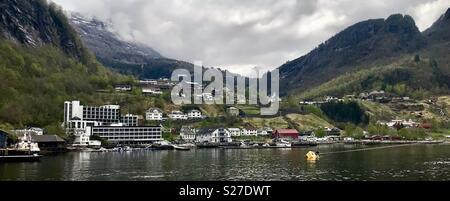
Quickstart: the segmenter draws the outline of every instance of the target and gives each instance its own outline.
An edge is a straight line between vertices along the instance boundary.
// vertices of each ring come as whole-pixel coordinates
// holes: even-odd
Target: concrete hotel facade
[[[161,127],[146,127],[142,126],[132,127],[110,126],[96,126],[94,127],[87,127],[87,133],[92,136],[98,136],[112,143],[132,145],[143,145],[150,144],[153,142],[162,140],[162,131]]]

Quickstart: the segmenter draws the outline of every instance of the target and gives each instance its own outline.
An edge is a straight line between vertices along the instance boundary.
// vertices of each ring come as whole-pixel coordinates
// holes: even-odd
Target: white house
[[[229,109],[228,107],[228,113],[232,116],[239,116],[240,114],[240,110],[238,108],[234,107],[230,107]]]
[[[115,88],[116,91],[132,91],[132,86],[130,85],[116,85]]]
[[[30,134],[33,135],[42,135],[44,134],[44,130],[41,128],[32,127],[30,128],[19,130],[14,130],[13,132],[17,134],[18,135]]]
[[[143,94],[146,95],[162,95],[163,93],[160,89],[154,88],[143,88],[142,91]]]
[[[269,128],[261,128],[263,129],[258,129],[257,134],[259,136],[265,136],[272,135],[273,131],[273,129]]]
[[[171,120],[176,120],[174,121],[181,120],[187,120],[188,118],[188,116],[182,112],[180,111],[172,111],[172,113],[168,115]]]
[[[205,142],[210,143],[228,143],[232,142],[231,134],[228,129],[222,128],[214,129],[216,128],[203,128],[205,129],[200,129],[197,133],[196,138],[196,142],[205,143]]]
[[[228,128],[229,132],[230,132],[231,136],[236,137],[242,136],[241,135],[241,129],[239,128]]]
[[[146,120],[151,121],[162,121],[163,119],[163,114],[162,110],[161,110],[157,108],[149,108],[151,109],[147,110],[146,115]]]
[[[251,126],[246,126],[242,131],[242,135],[245,136],[257,136],[258,134],[258,130],[255,128]]]
[[[202,112],[198,110],[194,109],[194,110],[189,111],[188,116],[189,119],[199,119],[203,117],[202,114]]]
[[[419,124],[410,119],[409,121],[403,120],[393,120],[390,122],[379,122],[379,124],[388,126],[389,127],[393,128],[397,125],[401,125],[407,128],[414,128],[418,126]]]
[[[196,138],[196,130],[194,129],[189,128],[191,127],[185,127],[185,126],[181,128],[180,133],[180,138],[185,141],[192,142],[194,142]]]

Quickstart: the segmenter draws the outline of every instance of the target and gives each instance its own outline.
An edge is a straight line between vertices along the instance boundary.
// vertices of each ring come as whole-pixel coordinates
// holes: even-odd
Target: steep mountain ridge
[[[157,52],[153,49],[145,45],[125,41],[119,38],[111,29],[110,25],[95,18],[90,19],[78,13],[70,13],[70,19],[71,23],[76,30],[80,35],[85,44],[96,56],[99,60],[110,60],[114,62],[119,62],[129,64],[144,64],[156,59],[162,58],[161,54]]]
[[[59,48],[69,55],[80,60],[87,60],[89,56],[87,51],[82,44],[76,33],[70,25],[61,9],[53,3],[48,4],[46,0],[0,0],[0,29],[0,36],[2,37],[30,47],[38,47],[47,44],[51,44]]]
[[[91,103],[100,103],[99,98],[95,96],[97,90],[113,89],[114,84],[125,82],[129,83],[133,82],[127,77],[119,75],[110,71],[96,61],[83,45],[76,32],[72,29],[63,13],[53,4],[49,4],[43,0],[0,0],[1,11],[0,17],[0,129],[10,130],[27,126],[32,126],[45,128],[48,134],[56,134],[64,136],[65,132],[60,127],[63,114],[63,101],[75,99]]]
[[[316,48],[306,55],[285,64],[280,67],[280,73],[282,78],[281,83],[284,95],[291,93],[297,93],[310,88],[315,87],[338,76],[358,69],[362,69],[369,64],[377,63],[382,64],[394,61],[403,54],[412,53],[422,48],[426,47],[427,43],[426,39],[417,28],[414,21],[410,16],[406,15],[395,14],[385,19],[378,19],[361,22],[347,28]]]

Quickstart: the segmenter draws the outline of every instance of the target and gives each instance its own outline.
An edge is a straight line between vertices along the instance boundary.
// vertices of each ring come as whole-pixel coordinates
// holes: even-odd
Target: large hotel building
[[[138,125],[138,116],[129,114],[121,117],[120,106],[116,105],[107,105],[98,107],[86,106],[81,105],[79,101],[64,102],[64,126],[68,134],[73,134],[75,138],[74,144],[82,146],[95,145],[99,142],[90,141],[90,136],[98,136],[110,142],[120,144],[150,144],[155,141],[162,141],[162,134],[161,127],[147,127]]]

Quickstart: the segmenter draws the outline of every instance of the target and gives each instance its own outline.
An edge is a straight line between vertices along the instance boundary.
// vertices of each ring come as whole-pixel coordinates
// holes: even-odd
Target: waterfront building
[[[266,128],[258,129],[257,134],[259,136],[269,136],[273,134],[273,129],[268,127]]]
[[[327,136],[340,136],[341,134],[341,130],[337,128],[331,128],[325,127],[325,131]]]
[[[180,138],[185,141],[190,142],[194,142],[196,138],[196,130],[189,127],[183,126],[180,131]]]
[[[120,122],[124,124],[126,126],[131,126],[129,127],[138,126],[139,122],[139,117],[136,115],[131,114],[127,114],[127,115],[121,117],[121,121]]]
[[[291,139],[295,140],[299,139],[299,132],[297,130],[293,129],[278,129],[280,130],[276,130],[273,135],[273,138],[280,139]]]
[[[119,124],[116,125],[87,127],[87,132],[89,136],[98,136],[106,140],[111,143],[119,144],[132,145],[147,145],[157,141],[162,141],[162,130],[160,126],[145,126],[129,127]]]
[[[228,129],[222,128],[203,128],[198,131],[196,137],[196,142],[203,143],[228,143],[232,142],[231,134]]]
[[[7,133],[1,130],[0,131],[0,148],[5,148],[7,147],[7,143],[8,135]]]
[[[98,107],[90,106],[84,106],[80,104],[80,101],[73,101],[71,102],[67,101],[64,105],[64,124],[67,126],[68,123],[73,120],[78,120],[88,122],[98,122],[102,124],[111,124],[120,122],[120,106],[116,105],[107,105]]]
[[[157,108],[151,108],[147,110],[146,115],[146,120],[151,121],[162,121],[163,119],[163,111]]]
[[[310,130],[308,131],[303,131],[299,133],[299,140],[302,141],[314,141],[316,139],[314,131]]]
[[[188,116],[182,112],[180,111],[172,111],[172,113],[168,115],[171,120],[176,120],[174,121],[183,120],[187,120],[188,118]]]
[[[55,152],[64,151],[66,147],[66,141],[60,137],[56,135],[31,135],[31,140],[33,143],[37,143],[41,151],[48,151]]]
[[[189,111],[188,115],[187,115],[189,119],[199,119],[203,118],[202,113],[201,111],[195,109],[190,111]]]
[[[245,136],[257,136],[258,134],[258,130],[255,128],[251,126],[247,126],[243,129],[242,130],[242,135]]]
[[[232,137],[238,137],[242,135],[241,130],[240,128],[228,128],[228,130],[230,133]]]
[[[94,127],[110,127],[113,125],[120,125],[124,128],[137,127],[139,118],[138,116],[129,114],[124,116],[120,116],[120,106],[116,105],[107,105],[98,107],[88,106],[84,106],[80,104],[80,101],[67,101],[64,105],[64,122],[63,124],[66,129],[66,134],[74,136],[73,146],[97,146],[101,143],[98,141],[94,141],[90,140],[92,133],[90,129]]]

